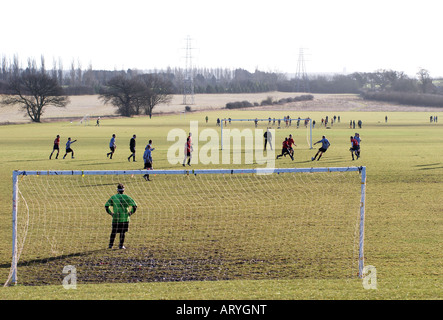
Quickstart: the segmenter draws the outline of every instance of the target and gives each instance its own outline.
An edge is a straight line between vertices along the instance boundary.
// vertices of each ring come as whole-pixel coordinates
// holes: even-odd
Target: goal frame
[[[227,119],[225,118],[220,120],[221,132],[221,150],[223,150],[223,122],[228,121],[241,121],[239,122],[246,121],[253,122],[258,121],[256,122],[263,121],[269,121],[269,117],[268,119]],[[313,149],[312,130],[313,129],[312,124],[312,119],[308,118],[297,118],[291,120],[295,121],[299,121],[298,120],[302,121],[308,120],[309,122],[309,145],[310,149]],[[286,121],[286,119],[275,119],[276,121],[280,120],[281,121]]]
[[[244,169],[210,169],[176,170],[49,170],[45,171],[41,170],[37,171],[29,170],[14,170],[12,173],[12,185],[13,183],[12,194],[12,255],[10,283],[14,285],[17,284],[17,269],[18,261],[17,232],[19,177],[30,175],[38,176],[51,175],[78,175],[82,176],[91,175],[146,175],[144,174],[157,175],[167,174],[174,175],[187,175],[191,174],[195,175],[204,174],[262,174],[299,173],[319,173],[342,172],[359,172],[361,175],[361,190],[359,219],[358,270],[358,277],[363,278],[364,258],[364,233],[365,217],[366,195],[366,166],[358,167],[334,167],[302,168],[266,168]],[[9,284],[9,278],[5,285]]]

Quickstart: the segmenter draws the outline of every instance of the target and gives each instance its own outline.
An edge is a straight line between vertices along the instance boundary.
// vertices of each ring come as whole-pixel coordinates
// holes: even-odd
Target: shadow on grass
[[[415,167],[419,170],[429,170],[442,169],[443,167],[441,164],[442,163],[431,163],[433,164],[429,164],[415,165]]]
[[[50,262],[68,259],[68,258],[85,256],[88,255],[100,252],[104,252],[107,250],[105,249],[97,249],[99,250],[94,250],[85,252],[81,252],[63,255],[58,256],[56,257],[42,258],[38,258],[29,260],[21,261],[17,264],[17,267],[26,266],[30,264],[44,264]],[[7,264],[0,264],[0,268],[10,268],[11,264],[9,263],[5,263]]]
[[[74,266],[76,270],[76,278],[78,283],[127,283],[150,282],[203,281],[228,280],[254,280],[306,278],[321,274],[325,278],[347,278],[350,274],[335,274],[335,269],[312,258],[303,261],[288,259],[275,259],[271,257],[255,258],[234,257],[226,254],[212,254],[208,252],[202,256],[193,252],[177,252],[172,254],[167,250],[139,247],[123,250],[115,249],[103,249],[57,256],[58,257],[32,259],[20,262],[18,268],[18,275],[19,283],[26,286],[45,285],[61,285],[67,276],[63,271],[65,266]],[[315,268],[308,271],[307,265]],[[329,275],[328,270],[333,271]],[[4,268],[10,265],[3,265]]]

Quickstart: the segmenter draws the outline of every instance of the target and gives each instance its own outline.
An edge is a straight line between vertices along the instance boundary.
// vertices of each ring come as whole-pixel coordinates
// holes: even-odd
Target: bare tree
[[[70,86],[75,86],[76,84],[76,74],[75,63],[73,59],[71,63],[70,74]]]
[[[99,95],[99,99],[105,103],[110,103],[116,107],[117,107],[117,113],[123,116],[129,117],[135,114],[138,114],[137,110],[140,108],[140,97],[145,87],[140,82],[135,79],[127,77],[123,75],[118,75],[109,80],[103,92]]]
[[[166,103],[170,102],[172,98],[172,91],[173,93],[172,83],[161,76],[157,74],[144,74],[139,76],[139,78],[145,87],[141,97],[140,98],[140,103],[144,109],[146,114],[151,118],[154,107],[159,104]]]
[[[57,63],[54,57],[53,60],[53,66],[51,72],[51,77],[56,80],[57,80]],[[61,83],[59,82],[58,82],[59,84]]]
[[[20,67],[19,58],[17,54],[13,55],[12,69],[12,76],[17,77],[19,75],[20,71]]]
[[[7,79],[8,75],[8,63],[7,59],[5,55],[2,56],[1,67],[1,79],[3,80]]]
[[[119,75],[113,78],[108,82],[104,91],[99,97],[105,103],[110,103],[117,107],[117,113],[123,116],[139,115],[143,111],[152,118],[152,111],[156,105],[163,103],[168,103],[172,97],[172,83],[159,75],[155,74],[144,74],[132,77],[125,75]]]
[[[46,73],[46,66],[45,59],[43,55],[41,55],[41,71],[42,73]]]
[[[59,56],[58,69],[58,81],[59,85],[63,85],[64,78],[63,69],[63,64],[61,59]]]
[[[80,61],[79,59],[77,63],[76,76],[76,81],[77,85],[82,85],[83,83],[83,75],[82,66]]]
[[[4,97],[1,102],[2,105],[18,105],[25,110],[26,113],[33,122],[39,122],[46,106],[51,105],[57,107],[65,107],[69,102],[69,98],[63,94],[63,89],[58,85],[57,81],[45,73],[34,69],[30,69],[16,77],[12,77],[8,83],[8,92],[9,94]]]
[[[428,70],[421,68],[418,72],[417,74],[419,83],[423,94],[428,92],[428,88],[432,87],[432,78],[431,78]]]
[[[86,86],[93,87],[94,87],[95,83],[94,79],[93,70],[93,69],[91,62],[88,66],[88,69],[84,72],[83,77],[84,81]]]

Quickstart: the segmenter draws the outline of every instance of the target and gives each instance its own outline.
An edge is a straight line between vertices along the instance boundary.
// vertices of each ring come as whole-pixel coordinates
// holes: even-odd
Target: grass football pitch
[[[367,167],[365,242],[365,265],[373,265],[377,271],[377,290],[366,290],[361,279],[323,279],[319,278],[293,279],[239,280],[87,284],[79,285],[76,290],[66,290],[62,285],[18,286],[0,288],[0,299],[174,299],[413,299],[441,299],[443,294],[442,281],[443,255],[442,239],[443,229],[443,124],[429,122],[429,112],[336,112],[342,120],[329,128],[320,127],[320,119],[327,115],[332,118],[334,112],[289,112],[292,118],[309,117],[316,120],[317,124],[313,131],[313,142],[319,141],[323,134],[331,141],[331,146],[320,161],[310,162],[318,147],[309,148],[304,127],[296,129],[294,120],[291,127],[276,130],[276,147],[278,152],[282,141],[291,132],[297,144],[294,162],[287,157],[275,161],[276,167],[341,167],[362,165]],[[0,171],[0,191],[3,196],[0,205],[0,282],[4,283],[9,273],[11,253],[12,170],[108,170],[141,169],[141,152],[149,139],[153,139],[155,169],[182,169],[181,165],[172,166],[167,160],[167,151],[173,142],[167,140],[168,133],[174,128],[190,131],[190,121],[198,121],[199,133],[207,128],[216,129],[215,118],[254,118],[283,117],[288,111],[235,111],[220,110],[146,118],[103,119],[97,128],[93,118],[87,126],[66,121],[50,123],[0,126],[0,160],[2,164]],[[358,131],[362,139],[362,157],[354,162],[351,158],[349,136]],[[78,140],[73,146],[76,159],[61,159],[67,137]],[[61,154],[58,160],[48,160],[56,134],[61,134]],[[137,134],[137,163],[128,162],[130,136]],[[117,150],[112,161],[106,157],[110,137],[114,132],[117,136]],[[244,167],[251,168],[255,165],[209,165],[195,164],[194,169]],[[363,128],[355,129],[349,127],[349,120],[362,120]],[[253,123],[240,123],[236,127],[253,129]],[[266,129],[266,122],[258,127]],[[205,123],[205,116],[209,116],[209,122]],[[442,113],[434,113],[442,119]],[[193,132],[194,140],[199,137]],[[330,209],[335,210],[332,202]]]

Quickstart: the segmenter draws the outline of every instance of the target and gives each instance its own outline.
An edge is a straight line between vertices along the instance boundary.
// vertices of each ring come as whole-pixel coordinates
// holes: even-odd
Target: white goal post
[[[137,183],[143,186],[140,188],[146,188],[145,186],[154,186],[157,182],[160,184],[162,179],[169,183],[167,180],[171,180],[177,177],[198,177],[210,176],[221,177],[235,177],[241,179],[247,179],[245,194],[250,193],[249,187],[253,190],[258,189],[262,184],[266,182],[266,177],[270,177],[274,178],[266,187],[272,188],[277,185],[276,179],[280,179],[280,177],[285,177],[285,179],[290,179],[285,181],[284,187],[298,176],[307,174],[309,177],[300,184],[309,183],[313,178],[313,174],[323,175],[332,174],[346,174],[349,172],[353,172],[361,176],[358,180],[361,185],[358,191],[356,191],[354,198],[359,194],[359,199],[357,203],[359,208],[359,212],[355,214],[356,220],[354,234],[354,240],[357,252],[355,264],[357,265],[358,271],[358,276],[362,278],[364,265],[364,235],[365,213],[366,191],[366,167],[362,166],[360,167],[330,167],[308,168],[273,168],[237,169],[213,169],[179,170],[71,170],[48,170],[46,171],[16,170],[12,172],[12,182],[13,186],[12,199],[12,258],[10,274],[5,284],[5,286],[12,284],[17,284],[18,278],[17,270],[21,254],[25,243],[26,233],[28,232],[29,222],[19,230],[18,224],[19,216],[19,206],[27,206],[28,204],[21,192],[21,179],[26,180],[33,176],[40,177],[52,177],[55,179],[59,179],[64,177],[71,176],[79,180],[85,179],[89,177],[106,176],[112,177],[113,181],[86,182],[86,186],[81,185],[77,188],[87,190],[82,190],[87,196],[89,188],[94,188],[102,190],[101,187],[112,188],[114,191],[115,182],[122,178],[129,179],[137,179]],[[194,191],[198,194],[193,195],[198,198],[198,205],[204,205],[206,209],[204,210],[210,210],[213,215],[221,214],[237,210],[242,211],[242,206],[246,207],[248,203],[240,201],[237,203],[230,203],[231,196],[223,183],[226,180],[220,181],[213,181],[207,182],[206,185],[198,186],[198,190],[202,190],[203,193],[208,187],[214,187],[221,188],[221,199],[225,198],[220,205],[226,205],[230,207],[227,210],[222,212],[217,208],[207,209],[211,206],[209,200],[205,198],[206,197],[197,193],[200,191]],[[213,223],[210,221],[207,225],[203,226],[201,230],[191,235],[198,239],[193,239],[198,242],[202,231],[209,233],[208,235],[202,236],[201,241],[206,241],[206,238],[210,238]],[[314,222],[311,221],[308,212],[305,220],[298,220],[294,223],[301,229],[305,224],[308,228],[314,224],[318,224],[318,221]],[[36,201],[46,202],[45,201],[44,197],[40,197],[40,191],[33,187],[29,191],[37,198]],[[281,204],[280,193],[275,196],[277,204],[276,207],[266,214],[269,215],[278,214],[274,209],[279,207]],[[221,216],[217,216],[216,228],[220,229],[224,227],[223,224],[226,219]],[[250,261],[254,261],[258,264],[257,260],[249,260],[248,252],[244,251],[240,248],[239,250],[241,258]],[[189,212],[186,212],[184,216],[177,219],[181,221],[183,220],[185,225],[180,228],[187,228],[192,226],[186,226]],[[58,184],[54,187],[48,187],[44,181],[42,188],[42,190],[48,191],[57,189]],[[165,185],[159,185],[159,193],[166,193],[170,192]],[[315,210],[316,202],[322,199],[312,199],[311,195],[305,202],[312,202]],[[148,182],[141,178],[147,174],[151,175],[153,181]],[[40,256],[44,254],[39,252],[35,257],[29,259],[34,262],[40,260]],[[328,222],[334,223],[336,217],[333,216],[325,218],[325,223]],[[249,180],[249,177],[263,177],[263,180],[259,180],[257,185],[255,181]],[[318,189],[313,193],[314,197],[322,187],[325,182],[318,182]],[[205,217],[202,222],[202,218],[197,219],[198,224],[203,223],[208,219],[213,219],[210,217]],[[216,241],[222,241],[219,239],[209,239],[210,245],[215,245]],[[146,194],[147,199],[148,198],[154,202],[154,194]],[[64,210],[69,211],[69,208],[62,207],[58,212],[63,215]],[[50,204],[44,204],[44,209],[41,211],[50,210]],[[296,215],[303,215],[302,209],[295,210]],[[171,199],[176,199],[176,201],[180,201],[180,195],[174,195]],[[104,203],[100,200],[97,207],[103,209]],[[153,221],[149,220],[142,220],[147,225],[151,225]],[[314,247],[316,240],[310,240],[309,245]],[[182,195],[181,186],[177,186],[177,192]],[[68,198],[71,191],[71,187],[67,187],[68,190],[66,194]],[[331,182],[331,186],[330,190],[336,190],[334,183]],[[172,206],[180,206],[180,203],[168,203]],[[185,181],[184,185],[188,185],[195,180],[191,181]],[[92,248],[82,248],[87,251],[93,252]],[[61,256],[69,256],[69,254],[61,253],[57,253]],[[212,261],[208,264],[214,269],[218,269],[211,265],[215,263]],[[34,214],[28,208],[28,216]],[[46,235],[41,235],[42,231],[38,231],[37,236],[44,236]],[[279,257],[276,261],[285,260],[285,258]],[[345,206],[337,210],[350,209]],[[71,232],[68,225],[67,228],[64,232]],[[20,235],[20,244],[18,240],[19,232],[24,233]],[[146,193],[145,189],[140,192],[142,195]],[[60,241],[60,245],[64,244],[66,240]],[[329,181],[330,179],[326,176],[324,181]],[[234,249],[230,250],[236,250],[236,245],[231,245]],[[258,261],[264,264],[269,262],[267,261]],[[348,190],[348,185],[341,190]],[[275,237],[280,237],[280,232],[275,235]],[[41,178],[37,178],[40,179],[37,185],[40,186]],[[36,218],[37,222],[41,222],[40,218]],[[246,257],[241,256],[243,252],[245,252]],[[64,219],[62,224],[68,224]],[[339,229],[344,227],[340,226],[334,227]],[[286,222],[282,222],[283,229]],[[226,233],[223,233],[223,237],[227,237]],[[199,260],[206,260],[199,256]],[[268,255],[273,256],[273,251]],[[212,280],[212,275],[207,277]],[[169,234],[174,231],[168,230]],[[74,226],[77,228],[81,228],[81,226]],[[232,184],[236,186],[236,181]],[[332,216],[336,212],[331,212]],[[179,263],[184,263],[181,259]],[[54,252],[58,252],[57,251],[54,247]],[[209,267],[205,266],[206,271]],[[300,189],[303,190],[303,184]],[[293,192],[296,193],[304,193],[302,192]],[[306,263],[311,265],[312,262]],[[132,189],[136,189],[135,185]],[[199,198],[203,196],[203,200]],[[183,195],[186,196],[186,191]],[[23,202],[18,198],[23,199]],[[95,212],[98,209],[94,208]],[[298,199],[296,203],[300,202]],[[333,209],[328,211],[335,211]],[[227,221],[230,219],[226,217]],[[262,241],[260,238],[258,242]],[[221,275],[220,278],[224,279]],[[220,183],[220,186],[216,185]],[[287,219],[285,217],[281,219]],[[200,262],[194,264],[200,264]],[[253,213],[248,213],[249,215]]]
[[[77,124],[82,125],[88,126],[89,124],[90,118],[89,114],[86,114],[79,122],[79,123]]]
[[[311,150],[312,148],[313,150],[312,131],[313,127],[312,123],[312,119],[308,118],[298,118],[287,120],[289,119],[281,119],[277,118],[277,119],[273,118],[272,120],[273,122],[278,121],[285,123],[285,121],[306,121],[309,123],[308,127],[307,127],[309,131],[307,139],[308,139],[308,144]],[[267,122],[271,121],[271,119],[232,119],[230,118],[228,119],[225,118],[220,120],[221,132],[221,150],[223,150],[223,123],[230,122],[232,121],[235,122]]]

